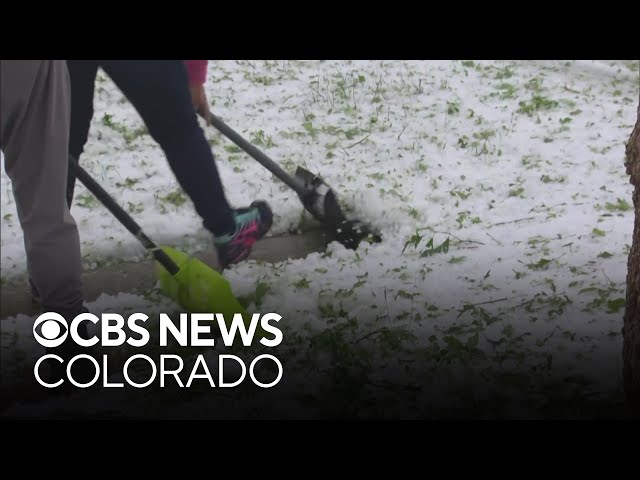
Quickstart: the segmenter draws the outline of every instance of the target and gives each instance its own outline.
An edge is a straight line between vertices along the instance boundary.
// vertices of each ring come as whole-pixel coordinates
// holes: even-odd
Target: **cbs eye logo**
[[[54,348],[60,346],[67,338],[69,331],[67,322],[63,316],[54,312],[48,312],[38,317],[33,326],[33,334],[38,343],[44,347],[49,348]]]

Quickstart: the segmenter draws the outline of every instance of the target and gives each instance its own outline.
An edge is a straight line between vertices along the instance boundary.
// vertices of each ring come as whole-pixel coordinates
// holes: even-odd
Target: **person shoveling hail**
[[[198,115],[282,180],[297,193],[306,209],[336,235],[336,239],[349,248],[356,248],[361,240],[380,241],[380,235],[369,226],[357,220],[348,220],[343,213],[331,188],[318,177],[301,168],[292,176],[211,113],[204,88],[208,64],[206,60],[67,60],[71,83],[71,125],[69,139],[69,173],[67,185],[67,203],[72,206],[76,179],[80,180],[153,255],[157,261],[156,270],[163,292],[191,311],[209,311],[213,309],[242,310],[227,283],[221,275],[198,260],[172,248],[157,246],[140,227],[78,163],[87,141],[93,114],[93,101],[97,72],[100,67],[128,99],[144,121],[152,138],[160,145],[180,186],[191,200],[205,227],[212,235],[220,266],[223,270],[248,258],[255,243],[266,235],[273,224],[273,211],[265,200],[254,200],[249,207],[232,208],[228,202],[212,151],[198,120]],[[32,295],[36,301],[39,293],[32,283]]]
[[[182,189],[191,200],[206,229],[211,233],[220,268],[225,269],[248,258],[256,241],[268,232],[272,224],[272,211],[267,201],[255,200],[248,207],[232,208],[227,200],[211,148],[196,116],[208,104],[204,88],[206,78],[207,60],[67,60],[71,89],[71,102],[69,144],[69,169],[66,198],[71,209],[77,177],[159,261],[156,269],[163,291],[189,310],[212,309],[209,299],[216,298],[219,303],[231,302],[232,309],[239,310],[238,304],[230,293],[228,285],[219,274],[198,260],[174,249],[166,247],[160,248],[144,234],[141,228],[80,165],[79,161],[87,141],[94,112],[93,105],[96,78],[99,67],[106,73],[139,113],[153,139],[160,145],[173,172]],[[32,297],[39,303],[40,296],[34,283],[30,280]]]

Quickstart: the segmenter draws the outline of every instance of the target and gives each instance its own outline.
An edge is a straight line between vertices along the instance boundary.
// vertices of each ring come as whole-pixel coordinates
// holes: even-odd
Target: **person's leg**
[[[65,62],[44,60],[24,61],[1,60],[0,141],[5,157],[5,167],[12,184],[19,220],[23,230],[28,272],[38,291],[44,311],[57,311],[64,315],[72,315],[82,310],[84,298],[81,277],[81,252],[77,226],[69,211],[66,199],[69,127],[69,77]]]
[[[268,231],[272,222],[272,212],[266,202],[255,202],[248,208],[234,210],[228,203],[211,148],[200,125],[189,93],[187,72],[183,61],[110,60],[100,62],[100,66],[109,76],[138,111],[148,128],[150,134],[163,150],[172,170],[182,188],[192,201],[206,228],[213,234],[220,262],[224,267],[242,260],[248,256],[254,243]]]
[[[78,228],[67,206],[66,195],[68,156],[70,94],[69,77],[66,62],[59,60],[9,61],[2,60],[0,66],[0,146],[5,156],[5,169],[12,183],[18,216],[23,232],[30,282],[37,289],[43,312],[58,312],[70,322],[77,315],[88,311],[84,305],[84,295],[81,276],[82,264]],[[52,362],[49,381],[57,381],[66,375],[66,362],[78,353],[91,353],[91,349],[81,350],[70,337],[57,348],[47,348],[47,353],[58,354],[64,363]],[[72,369],[72,375],[78,382],[85,382],[92,378],[91,367],[79,361]],[[85,321],[79,326],[79,334],[84,338],[89,338]],[[73,386],[67,380],[60,389],[66,391]]]
[[[95,84],[98,67],[97,60],[66,60],[70,76],[71,94],[70,126],[69,141],[69,154],[79,162],[79,158],[87,141],[94,112],[93,107]],[[72,205],[76,178],[69,172],[67,183],[67,201],[70,209]]]
[[[93,104],[95,81],[98,67],[95,60],[66,60],[71,89],[69,143],[69,154],[78,159],[82,153],[87,140],[93,114]],[[69,168],[67,177],[66,192],[67,204],[71,210],[72,206],[76,179]],[[38,291],[34,284],[33,279],[29,278],[29,284],[32,298],[35,303],[41,303],[41,299]]]
[[[203,220],[203,225],[215,235],[219,235],[232,232],[235,228],[231,207],[228,203],[211,148],[199,124],[188,90],[188,79],[186,69],[181,61],[129,60],[100,61],[100,65],[137,110],[148,128],[150,134],[163,150],[179,184],[192,201],[196,211]]]

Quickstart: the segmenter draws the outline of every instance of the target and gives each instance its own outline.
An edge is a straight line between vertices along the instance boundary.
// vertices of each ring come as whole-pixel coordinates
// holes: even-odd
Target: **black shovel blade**
[[[302,167],[298,167],[295,176],[304,183],[307,195],[299,195],[305,207],[316,219],[322,223],[335,234],[337,240],[347,248],[356,249],[363,240],[375,243],[382,241],[381,234],[371,226],[358,220],[348,220],[345,216],[332,189],[320,178]]]
[[[327,222],[327,213],[333,217],[328,220],[332,222],[341,221],[338,216],[342,215],[342,212],[334,210],[327,212],[325,205],[325,200],[328,194],[333,196],[332,189],[318,176],[299,166],[296,171],[295,176],[303,185],[303,192],[299,196],[305,208],[319,221],[323,223]]]

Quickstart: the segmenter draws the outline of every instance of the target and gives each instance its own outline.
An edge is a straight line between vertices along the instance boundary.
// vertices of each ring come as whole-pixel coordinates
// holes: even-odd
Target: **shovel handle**
[[[169,256],[144,233],[142,229],[128,213],[119,205],[115,201],[78,163],[74,156],[69,156],[69,167],[73,173],[94,196],[118,219],[121,224],[141,242],[145,249],[151,252],[157,261],[161,263],[172,275],[178,274],[179,268]]]
[[[295,191],[298,195],[303,196],[307,195],[309,191],[301,181],[290,175],[276,163],[264,153],[246,140],[239,134],[226,124],[219,118],[209,112],[210,118],[209,123],[240,148],[260,163],[282,181]]]

